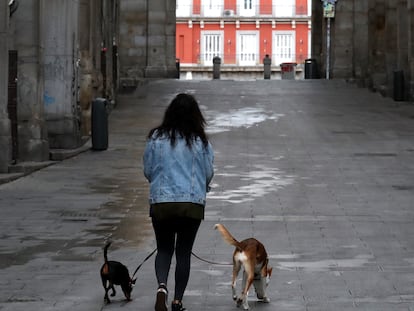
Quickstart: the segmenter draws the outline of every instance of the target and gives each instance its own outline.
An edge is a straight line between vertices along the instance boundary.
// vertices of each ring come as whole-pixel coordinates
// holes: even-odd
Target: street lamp
[[[330,80],[330,55],[331,35],[330,31],[331,25],[331,18],[335,18],[335,4],[338,0],[321,0],[323,4],[323,15],[327,20],[327,25],[326,46],[326,79]]]

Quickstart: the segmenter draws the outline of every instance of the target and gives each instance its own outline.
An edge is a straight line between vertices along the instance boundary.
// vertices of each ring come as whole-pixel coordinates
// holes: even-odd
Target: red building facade
[[[284,62],[293,62],[300,64],[309,57],[311,32],[311,0],[177,0],[176,47],[176,56],[182,65],[189,66],[211,66],[213,57],[217,56],[221,58],[222,66],[243,67],[259,66],[263,63],[263,59],[267,54],[272,60],[272,65],[276,66]]]

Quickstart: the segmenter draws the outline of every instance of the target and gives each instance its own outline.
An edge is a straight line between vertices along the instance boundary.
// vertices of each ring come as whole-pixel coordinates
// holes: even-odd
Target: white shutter
[[[279,17],[290,17],[294,16],[295,8],[295,0],[273,0],[274,6],[274,16]]]
[[[203,63],[206,65],[212,65],[212,61],[215,56],[223,57],[222,56],[222,35],[223,34],[215,32],[217,33],[212,32],[214,33],[202,33],[202,55]]]
[[[238,14],[241,16],[255,16],[256,14],[256,0],[238,0],[238,6],[239,10]]]
[[[222,15],[223,7],[223,0],[202,0],[203,16],[208,17],[217,17]]]
[[[186,17],[191,16],[191,6],[192,0],[176,0],[176,16],[179,17]]]
[[[256,33],[239,33],[238,39],[238,43],[239,49],[238,47],[239,55],[239,65],[245,66],[256,65],[257,60],[257,56],[258,46],[257,37]]]
[[[294,61],[295,56],[294,33],[292,32],[274,32],[273,49],[273,54],[274,64],[278,65],[283,62],[290,62]]]

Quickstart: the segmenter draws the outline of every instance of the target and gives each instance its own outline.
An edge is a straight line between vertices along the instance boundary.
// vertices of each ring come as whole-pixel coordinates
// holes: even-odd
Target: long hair
[[[200,138],[206,148],[208,144],[208,139],[204,129],[206,124],[206,122],[201,112],[198,104],[195,98],[191,94],[179,93],[172,101],[166,110],[161,125],[152,129],[148,135],[148,139],[153,137],[158,138],[165,136],[170,140],[172,146],[175,144],[177,137],[183,137],[186,141],[187,146],[191,147],[196,138]]]

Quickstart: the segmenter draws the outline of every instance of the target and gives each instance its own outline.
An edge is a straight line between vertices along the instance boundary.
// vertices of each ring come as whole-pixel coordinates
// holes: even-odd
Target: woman
[[[182,299],[189,279],[192,249],[201,221],[204,217],[204,209],[210,182],[213,176],[213,151],[204,129],[206,122],[194,97],[187,94],[178,94],[172,101],[166,110],[161,125],[151,130],[148,135],[148,139],[144,154],[144,174],[150,184],[150,213],[157,244],[157,255],[155,261],[155,269],[158,285],[155,307],[155,311],[167,311],[167,283],[172,257],[175,250],[176,258],[175,283],[174,299],[171,303],[172,311],[183,311]]]

